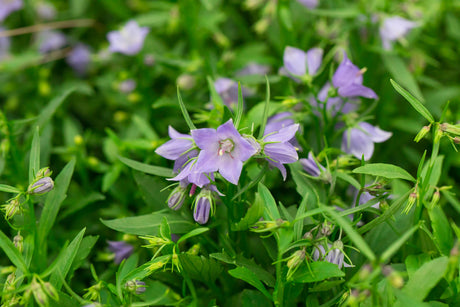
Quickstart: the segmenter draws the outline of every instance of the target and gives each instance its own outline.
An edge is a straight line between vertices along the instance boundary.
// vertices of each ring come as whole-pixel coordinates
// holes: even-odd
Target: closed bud
[[[400,274],[397,272],[395,271],[389,275],[388,278],[391,285],[395,288],[399,289],[403,287],[404,285],[404,281]]]
[[[444,134],[441,128],[438,128],[435,133],[434,144],[435,142],[435,144],[439,142],[443,135]]]
[[[304,239],[311,240],[313,239],[313,235],[311,231],[307,232],[303,235],[302,239],[303,238]]]
[[[5,212],[5,218],[8,220],[12,218],[16,215],[21,213],[22,212],[22,208],[21,204],[17,198],[13,198],[15,199],[11,199],[7,204],[2,205],[2,208]]]
[[[454,125],[446,123],[442,123],[444,124],[440,124],[440,130],[442,130],[444,132],[450,133],[456,135],[460,135],[460,124]]]
[[[360,281],[365,281],[370,275],[372,271],[372,269],[371,265],[367,264],[365,265],[363,265],[360,271],[358,276]]]
[[[405,213],[408,214],[412,207],[415,203],[417,201],[418,195],[415,191],[411,193],[410,193],[407,204],[404,210]]]
[[[49,282],[44,282],[43,284],[43,288],[47,295],[53,299],[53,300],[57,301],[59,300],[59,296],[57,291],[53,285]]]
[[[439,202],[440,198],[440,193],[439,189],[436,189],[434,193],[433,194],[431,202],[431,206],[433,207],[434,206]]]
[[[431,123],[429,126],[425,126],[419,131],[414,140],[416,142],[418,142],[429,132],[431,128]]]
[[[37,173],[35,177],[35,180],[37,180],[44,177],[49,177],[52,173],[49,168],[50,167],[46,167],[41,169],[37,172]]]
[[[211,193],[211,190],[204,188],[200,192],[195,199],[194,206],[193,214],[194,220],[200,224],[206,224],[208,221],[210,215],[213,211],[214,201],[213,197]]]
[[[322,236],[326,236],[326,237],[330,235],[331,234],[333,229],[333,225],[329,223],[327,221],[323,223],[321,227],[320,232]]]
[[[453,138],[454,143],[456,144],[460,144],[460,137],[457,136]]]
[[[126,290],[133,293],[140,294],[144,293],[146,289],[145,287],[146,283],[138,280],[129,280],[131,281],[127,281],[124,286]]]
[[[294,268],[300,265],[305,259],[305,254],[306,254],[304,249],[300,249],[302,250],[297,250],[290,258],[287,263],[287,267],[290,269]]]
[[[181,184],[175,188],[171,193],[167,199],[168,207],[174,210],[179,210],[182,206],[186,196],[186,185],[185,187]]]
[[[21,254],[23,251],[23,237],[22,237],[19,232],[13,239],[14,246],[15,246]]]
[[[195,244],[185,253],[193,255],[198,255],[198,254],[200,250],[200,244],[198,243],[196,244]]]
[[[172,242],[171,241],[160,237],[152,236],[142,236],[139,238],[147,240],[149,244],[148,245],[144,245],[144,247],[152,248],[161,246]]]
[[[33,280],[30,286],[30,288],[35,299],[35,300],[39,306],[48,306],[49,304],[48,296],[46,294],[42,287],[42,285],[35,280]]]
[[[192,89],[196,84],[196,80],[194,76],[189,74],[182,74],[176,79],[177,84],[181,89],[188,90]]]
[[[50,191],[54,188],[54,183],[51,177],[44,177],[33,183],[34,184],[29,185],[28,192],[30,194],[42,194],[46,193]]]

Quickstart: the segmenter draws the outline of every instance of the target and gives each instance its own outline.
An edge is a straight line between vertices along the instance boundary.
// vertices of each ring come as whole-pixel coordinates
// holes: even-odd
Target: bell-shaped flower
[[[83,75],[87,72],[89,64],[91,59],[90,60],[91,53],[89,47],[83,44],[77,44],[68,55],[66,59],[67,63],[71,66],[78,75]]]
[[[379,31],[382,43],[384,49],[389,50],[392,48],[392,42],[402,38],[410,32],[410,30],[418,26],[418,23],[403,18],[399,16],[393,16],[385,19],[380,27]]]
[[[39,52],[42,53],[46,53],[59,49],[63,47],[67,44],[67,40],[66,36],[62,33],[57,31],[49,30],[38,33],[38,37],[39,47]]]
[[[283,164],[292,163],[298,161],[298,155],[296,149],[289,141],[294,138],[295,134],[299,128],[299,124],[293,124],[276,131],[265,135],[263,139],[263,154],[266,155],[270,165],[278,168],[281,172],[284,180],[286,179],[286,169]]]
[[[207,128],[192,130],[191,134],[197,146],[201,149],[196,162],[196,168],[197,172],[205,173],[209,173],[218,171],[226,180],[236,185],[237,184],[242,170],[243,162],[247,160],[256,153],[256,149],[245,139],[239,133],[234,126],[231,119],[216,129]]]
[[[129,256],[133,253],[134,247],[124,241],[107,241],[109,245],[108,249],[115,254],[114,261],[115,264],[119,264],[125,259],[129,258]]]
[[[364,155],[364,159],[367,161],[372,157],[374,150],[374,143],[380,143],[385,141],[389,139],[393,133],[385,131],[366,122],[361,122],[355,127],[348,130],[344,132],[342,140],[342,144],[341,149],[345,152],[354,156],[359,159]]]
[[[238,103],[238,83],[232,79],[226,78],[219,78],[215,80],[214,85],[216,91],[220,96],[223,102],[226,106],[232,110],[235,108]],[[245,87],[241,88],[243,98],[244,97],[249,97],[253,95],[252,91]]]
[[[212,215],[214,211],[214,200],[212,194],[212,190],[205,188],[200,191],[200,192],[197,196],[194,203],[193,208],[193,214],[194,220],[200,224],[205,224],[208,222],[210,214]]]
[[[315,76],[322,63],[323,50],[320,48],[313,48],[305,52],[303,50],[293,47],[287,46],[284,51],[283,59],[284,65],[281,73],[286,72],[290,75],[294,77]]]
[[[294,124],[293,115],[291,112],[282,112],[274,115],[268,118],[267,121],[264,132],[264,136],[265,136],[274,132],[276,132],[283,128],[287,127]],[[289,140],[289,141],[297,150],[302,151],[302,149],[296,138],[294,137]]]
[[[19,10],[23,7],[23,0],[0,0],[0,22],[1,22],[13,12]]]
[[[140,52],[144,44],[144,40],[149,32],[149,27],[140,27],[136,21],[130,20],[120,31],[112,31],[107,34],[107,38],[110,44],[109,49],[112,52],[118,52],[127,55],[135,55]]]
[[[335,72],[332,79],[333,86],[338,90],[338,94],[343,97],[363,97],[371,99],[377,99],[378,97],[373,90],[369,88],[362,85],[363,81],[363,76],[364,71],[360,69],[350,61],[345,52],[344,53],[344,57],[341,63]]]
[[[175,210],[179,210],[182,206],[186,196],[187,192],[187,188],[189,183],[188,180],[184,179],[184,180],[180,181],[178,186],[171,192],[167,200],[168,205],[171,209]]]

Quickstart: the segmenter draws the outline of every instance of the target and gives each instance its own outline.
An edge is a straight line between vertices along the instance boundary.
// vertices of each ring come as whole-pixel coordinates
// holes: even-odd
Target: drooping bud
[[[22,212],[22,208],[21,204],[17,198],[16,198],[9,200],[7,204],[2,205],[2,210],[6,211],[5,212],[5,218],[8,220],[12,218],[16,215],[21,213]]]
[[[42,285],[44,290],[48,296],[52,298],[53,300],[57,301],[59,300],[59,296],[57,291],[53,285],[49,282],[44,282]]]
[[[325,221],[321,226],[320,233],[321,235],[326,237],[330,235],[331,234],[333,229],[333,225],[332,224]]]
[[[178,185],[171,193],[168,198],[167,201],[169,208],[173,209],[174,210],[179,210],[182,206],[186,196],[186,185],[185,187],[181,184]]]
[[[433,194],[431,202],[431,206],[432,208],[439,202],[440,198],[440,192],[438,188],[436,188],[435,192]]]
[[[20,234],[19,231],[18,233],[13,239],[13,243],[16,248],[17,248],[20,253],[22,253],[23,249],[23,238]]]
[[[418,142],[430,131],[431,127],[431,123],[430,125],[426,126],[423,127],[418,133],[414,139],[415,142]]]
[[[43,289],[41,284],[34,279],[31,284],[30,287],[30,288],[35,299],[35,300],[39,306],[47,306],[49,305],[49,301],[48,297]]]
[[[305,259],[306,254],[304,249],[300,249],[302,250],[297,250],[290,258],[287,263],[287,267],[290,269],[292,269],[300,265]]]
[[[405,213],[408,214],[412,207],[414,205],[418,198],[418,194],[414,188],[414,191],[410,193],[409,197],[408,198],[407,204],[404,210]]]
[[[200,244],[198,243],[196,244],[195,244],[185,253],[193,255],[198,255],[198,254],[200,250]]]
[[[42,194],[46,193],[50,191],[54,188],[54,183],[51,177],[44,177],[40,179],[29,185],[28,189],[28,193],[31,194]]]

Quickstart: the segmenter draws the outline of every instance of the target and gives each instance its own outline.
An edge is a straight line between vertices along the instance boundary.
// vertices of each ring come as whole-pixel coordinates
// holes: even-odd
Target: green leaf
[[[24,273],[28,273],[28,269],[22,255],[14,245],[10,239],[1,231],[0,232],[0,247],[5,253],[9,260],[19,269]]]
[[[165,180],[162,178],[145,174],[141,172],[133,170],[133,176],[136,183],[142,195],[142,197],[145,202],[153,211],[157,211],[161,210],[165,208],[165,203],[168,197],[168,191],[162,191],[166,186]]]
[[[260,121],[259,139],[263,139],[262,138],[264,135],[266,124],[268,117],[269,112],[270,96],[270,86],[268,78],[266,76],[266,96],[265,103],[263,111],[263,116],[261,122]]]
[[[141,172],[150,174],[163,177],[173,177],[174,175],[172,170],[167,168],[156,166],[149,165],[144,163],[133,160],[120,156],[118,156],[118,159],[125,164],[130,167]]]
[[[39,127],[36,127],[33,137],[30,155],[29,166],[29,183],[30,185],[33,181],[40,168],[40,144]]]
[[[195,223],[185,219],[180,215],[172,213],[167,213],[164,211],[160,211],[152,214],[133,217],[128,217],[111,220],[101,220],[102,223],[108,227],[121,232],[136,235],[151,235],[155,236],[159,235],[159,227],[164,217],[167,217],[171,232],[175,234],[182,234],[188,232],[195,227]]]
[[[180,94],[179,85],[177,88],[177,94],[180,107],[184,118],[186,122],[190,129],[191,130],[195,130],[196,128],[191,119],[186,108],[184,103]]]
[[[183,269],[190,278],[207,283],[214,283],[219,276],[223,270],[222,266],[218,262],[211,258],[207,258],[203,256],[199,256],[188,254],[179,254],[179,261]]]
[[[86,229],[87,228],[83,228],[69,245],[66,250],[62,257],[56,265],[56,267],[50,277],[50,282],[55,286],[56,290],[60,290],[62,286],[62,280],[66,277],[77,254],[81,242]]]
[[[208,231],[209,231],[209,228],[204,227],[200,227],[200,228],[193,229],[193,230],[180,237],[180,238],[177,242],[177,244],[179,244],[184,241],[188,239],[189,238],[199,235]]]
[[[238,84],[238,102],[236,111],[235,128],[238,129],[243,113],[243,99],[241,85],[239,81]]]
[[[451,228],[448,220],[442,208],[436,205],[432,208],[428,210],[431,222],[431,226],[433,230],[434,242],[441,254],[445,255],[449,255],[454,243],[453,240],[453,236]]]
[[[257,222],[262,216],[264,212],[264,205],[259,193],[256,193],[254,202],[251,207],[250,206],[245,216],[238,222],[232,225],[231,226],[232,231],[239,231],[246,230]]]
[[[359,182],[354,178],[346,173],[341,171],[340,171],[335,172],[335,173],[337,177],[352,185],[357,189],[361,189],[361,186]]]
[[[368,260],[373,261],[376,259],[375,255],[363,238],[359,234],[351,225],[347,220],[342,217],[331,208],[325,206],[321,206],[340,226],[346,232],[350,239],[353,242],[360,252],[368,258]]]
[[[168,221],[166,216],[163,216],[162,221],[160,225],[160,233],[161,237],[165,238],[166,239],[171,239],[171,232]]]
[[[134,307],[147,306],[178,306],[182,305],[179,300],[181,298],[179,294],[173,291],[173,289],[162,283],[158,281],[146,280],[146,291],[142,295],[143,302],[133,302],[130,306]]]
[[[405,293],[414,298],[416,298],[420,301],[422,301],[426,298],[429,293],[443,277],[446,272],[448,265],[449,259],[445,256],[433,260],[422,265],[413,275],[409,280],[402,290]]]
[[[304,219],[300,217],[306,212],[307,208],[306,206],[308,198],[308,193],[302,200],[301,204],[297,210],[293,228],[294,232],[294,240],[296,241],[301,239],[303,235]]]
[[[391,164],[377,163],[371,163],[373,164],[368,164],[359,167],[353,170],[353,173],[364,174],[391,179],[403,179],[415,182],[415,178],[403,169],[397,166]]]
[[[390,260],[390,259],[403,245],[413,234],[420,227],[419,225],[415,225],[410,229],[402,235],[391,245],[388,248],[381,256],[381,261],[384,263]]]
[[[272,299],[272,298],[271,294],[267,291],[265,287],[262,283],[257,277],[254,273],[245,267],[240,266],[234,269],[228,271],[229,274],[234,277],[242,280],[248,283],[256,288],[266,296],[267,298]]]
[[[116,274],[116,285],[118,297],[119,297],[121,301],[123,299],[122,288],[126,281],[126,276],[135,269],[136,269],[138,263],[139,257],[137,253],[132,255],[128,258],[129,259],[123,260],[121,265],[120,265]]]
[[[394,81],[390,79],[390,81],[392,85],[396,90],[399,93],[410,103],[415,110],[431,123],[434,123],[434,119],[433,117],[426,107],[417,99],[413,96],[407,91]]]
[[[278,208],[274,199],[267,187],[265,186],[261,183],[259,183],[258,186],[258,192],[262,200],[262,201],[265,205],[265,210],[264,217],[266,220],[270,220],[274,221],[278,219],[280,219],[280,214],[278,210]]]
[[[293,282],[304,283],[311,283],[325,280],[325,279],[337,277],[342,277],[346,274],[340,270],[336,264],[331,263],[324,261],[315,261],[317,262],[312,262],[307,265],[301,265],[293,275],[292,280]]]
[[[418,255],[411,255],[407,256],[405,260],[405,264],[409,279],[413,278],[413,274],[425,263],[429,262],[431,259],[430,255],[426,254],[420,254]]]
[[[99,237],[100,236],[87,236],[82,239],[82,240],[78,249],[78,251],[72,264],[68,274],[70,276],[72,276],[75,270],[76,270],[85,262],[92,249],[96,243]]]
[[[146,120],[141,117],[135,114],[132,118],[133,122],[142,134],[148,139],[153,141],[154,140],[158,140],[159,138],[158,134],[156,133]]]
[[[44,108],[42,110],[37,118],[36,125],[40,127],[41,127],[46,123],[49,121],[49,120],[53,115],[57,109],[65,100],[70,94],[76,90],[76,88],[73,84],[71,87],[63,90],[62,93],[57,96],[50,101],[48,105]]]
[[[66,197],[67,190],[74,170],[75,164],[75,159],[72,159],[63,169],[57,177],[56,176],[54,189],[48,193],[41,216],[39,221],[37,233],[38,237],[38,241],[40,245],[44,243],[46,238],[56,219],[59,210],[62,203]]]
[[[15,187],[3,184],[0,184],[0,190],[1,192],[12,193],[20,193],[21,191]]]

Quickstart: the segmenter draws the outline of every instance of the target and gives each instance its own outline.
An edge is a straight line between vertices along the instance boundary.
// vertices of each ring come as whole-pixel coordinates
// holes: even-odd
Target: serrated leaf
[[[179,254],[179,259],[182,269],[187,273],[190,278],[207,283],[212,283],[216,280],[223,270],[222,266],[212,258],[207,258],[203,256],[199,256],[188,254]]]
[[[398,93],[400,93],[412,106],[415,110],[431,123],[434,123],[434,119],[433,117],[426,107],[417,99],[411,94],[394,81],[390,79],[390,81],[392,85]]]
[[[171,233],[178,234],[186,233],[195,227],[195,223],[184,219],[182,216],[176,214],[161,211],[151,214],[132,217],[128,217],[111,220],[101,220],[102,223],[108,227],[121,232],[136,235],[146,235],[159,236],[159,227],[162,221],[163,217],[167,217],[169,225],[171,229]]]
[[[293,282],[304,283],[311,283],[325,280],[331,278],[338,277],[342,277],[346,274],[340,270],[336,264],[331,263],[324,261],[318,261],[316,262],[312,262],[307,265],[301,265],[293,275],[292,280]]]
[[[141,172],[150,174],[163,177],[174,177],[173,170],[167,168],[156,166],[149,165],[144,163],[129,159],[124,157],[118,156],[118,159],[125,164],[130,167]]]
[[[390,179],[403,179],[415,182],[415,178],[403,169],[397,166],[391,164],[377,163],[371,163],[373,164],[368,164],[359,167],[353,170],[353,173],[365,174],[374,176],[378,177],[382,177]]]
[[[253,286],[265,295],[267,298],[272,299],[272,298],[271,294],[267,291],[265,287],[262,283],[253,272],[248,269],[244,267],[241,266],[234,269],[228,271],[229,274],[234,277],[242,280],[248,283]]]

